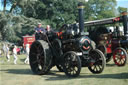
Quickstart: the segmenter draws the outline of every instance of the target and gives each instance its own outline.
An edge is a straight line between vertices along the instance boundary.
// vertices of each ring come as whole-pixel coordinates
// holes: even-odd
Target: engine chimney
[[[128,25],[127,16],[127,12],[124,12],[122,13],[123,17],[122,15],[123,23],[124,31],[124,35],[128,41]]]
[[[81,35],[84,31],[84,6],[82,2],[81,2],[79,3],[78,4],[79,17],[79,27],[80,33]]]

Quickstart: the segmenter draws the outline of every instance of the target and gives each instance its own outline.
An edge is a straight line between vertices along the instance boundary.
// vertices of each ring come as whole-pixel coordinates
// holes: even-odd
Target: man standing
[[[10,60],[9,49],[9,45],[7,43],[6,48],[6,56],[8,63]]]
[[[2,57],[1,54],[2,56],[2,52],[0,48],[0,57]]]
[[[41,27],[41,23],[38,23],[38,27],[36,28],[35,29],[35,34],[36,32],[35,36],[36,40],[39,40],[41,38],[41,34],[45,35],[46,34],[46,30],[45,29]]]
[[[17,47],[18,46],[14,45],[13,52],[14,60],[14,64],[17,64],[17,58],[18,60],[17,55]]]
[[[27,56],[24,62],[25,64],[29,64],[29,53],[30,49],[29,48],[29,44],[26,44],[26,54]]]
[[[6,46],[3,42],[3,46],[2,49],[5,57],[6,55]]]

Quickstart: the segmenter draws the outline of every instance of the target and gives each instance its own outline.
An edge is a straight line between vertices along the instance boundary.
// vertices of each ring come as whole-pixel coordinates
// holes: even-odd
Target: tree
[[[94,20],[106,18],[114,17],[116,12],[115,13],[116,9],[115,6],[116,8],[116,0],[89,0],[88,3],[87,5],[86,3],[85,13],[87,21],[88,20]]]
[[[121,7],[120,6],[117,8],[119,13],[121,14],[122,12],[126,12],[127,10],[127,8]]]
[[[50,26],[57,29],[59,28],[64,24],[70,24],[76,22],[74,21],[78,21],[78,11],[77,7],[78,1],[82,1],[84,3],[85,7],[85,21],[95,20],[98,19],[107,18],[115,16],[115,12],[116,0],[90,0],[87,2],[84,1],[86,0],[3,0],[7,3],[10,4],[11,8],[9,11],[2,15],[2,18],[0,18],[0,23],[1,29],[0,32],[2,39],[12,40],[16,40],[14,41],[21,39],[21,35],[22,36],[26,34],[31,34],[33,33],[33,29],[39,21],[40,22],[44,24],[44,28],[47,24],[52,25]],[[6,35],[1,30],[2,30],[6,29],[4,28],[9,29],[5,31],[7,32],[11,32]],[[6,4],[5,7],[4,9],[6,9]],[[5,22],[4,23],[4,24],[1,23]],[[8,38],[11,37],[13,38]],[[10,30],[12,31],[9,31]],[[15,36],[17,37],[14,37]]]
[[[6,0],[4,0],[4,4],[3,11],[7,10],[6,9]]]
[[[32,3],[32,7],[31,5],[26,6],[26,11],[24,11],[24,15],[28,17],[32,17],[43,20],[44,21],[48,24],[49,24],[54,28],[59,28],[62,24],[69,23],[73,23],[76,19],[76,15],[78,14],[77,11],[77,5],[78,1],[76,0],[40,0],[35,3]],[[36,9],[33,9],[34,8]]]
[[[4,12],[0,12],[0,38],[1,40],[15,42],[21,40],[23,35],[29,34],[33,34],[33,30],[35,26],[36,26],[38,22],[39,22],[43,23],[41,22],[43,21],[32,18],[28,18],[22,15],[18,15],[15,13],[14,13],[17,8],[15,7],[20,6],[22,6],[21,3],[22,0],[17,0],[17,2],[13,0],[14,1],[9,0],[11,1],[8,3],[12,4],[11,7],[10,11],[8,12],[7,12],[6,8]],[[27,0],[29,1],[31,0]]]

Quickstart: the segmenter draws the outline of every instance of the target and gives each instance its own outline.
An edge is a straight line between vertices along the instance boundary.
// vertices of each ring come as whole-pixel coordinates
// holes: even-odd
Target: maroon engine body
[[[120,17],[106,19],[102,20],[98,20],[89,22],[85,22],[86,26],[90,27],[89,28],[89,35],[91,38],[91,39],[95,41],[98,49],[99,49],[105,54],[106,58],[106,62],[109,62],[112,58],[113,55],[113,59],[116,65],[120,66],[124,66],[127,62],[127,58],[128,56],[127,52],[128,46],[128,22],[127,13],[122,13],[124,14]],[[124,33],[120,31],[118,26],[116,26],[114,31],[112,32],[110,31],[104,26],[103,25],[110,24],[114,24],[117,23],[122,23],[123,25],[123,29]],[[93,31],[91,30],[90,30],[92,26],[97,26],[98,24],[98,27],[93,27]],[[102,26],[99,27],[99,25],[102,25]]]

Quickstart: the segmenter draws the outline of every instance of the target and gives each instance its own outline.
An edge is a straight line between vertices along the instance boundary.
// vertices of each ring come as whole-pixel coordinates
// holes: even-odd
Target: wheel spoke
[[[97,67],[97,64],[96,67],[96,71],[99,71]]]
[[[99,66],[101,65],[96,65],[100,68],[98,69],[103,69]]]

